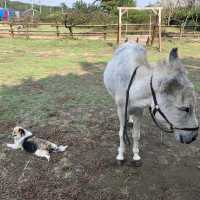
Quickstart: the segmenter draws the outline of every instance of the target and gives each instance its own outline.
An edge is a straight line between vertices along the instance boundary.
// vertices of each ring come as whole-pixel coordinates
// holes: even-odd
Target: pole
[[[4,8],[7,9],[7,0],[4,0]]]
[[[41,0],[39,1],[40,7],[40,15],[42,12],[42,7]]]
[[[10,29],[11,37],[14,38],[14,34],[13,25],[14,24],[10,23]]]
[[[151,36],[151,25],[152,27],[151,15],[150,15],[149,28],[149,39]]]
[[[34,11],[34,0],[32,0],[32,12],[33,18],[35,14]]]
[[[158,24],[159,28],[158,26],[159,30],[159,50],[161,53],[162,49],[162,40],[161,27],[161,8],[159,8],[159,14],[158,12],[159,16],[157,17],[159,17],[158,22]]]
[[[119,8],[119,12],[118,21],[118,34],[117,43],[119,44],[121,41],[121,19],[122,13],[121,12],[121,8]]]

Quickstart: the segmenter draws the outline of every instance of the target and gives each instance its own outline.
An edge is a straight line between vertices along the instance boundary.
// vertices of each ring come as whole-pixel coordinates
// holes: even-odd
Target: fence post
[[[183,38],[182,37],[182,25],[180,25],[180,34],[179,39]]]
[[[122,30],[122,18],[121,20],[122,16],[122,11],[120,7],[119,9],[118,22],[118,29],[117,42],[118,46],[119,45],[121,41],[121,37],[122,33],[121,34]]]
[[[29,39],[29,24],[27,22],[26,27],[26,39]]]
[[[106,40],[107,36],[107,25],[105,25],[104,28],[104,40]]]
[[[60,34],[59,30],[59,26],[57,22],[56,23],[56,35],[58,39]]]
[[[151,28],[152,30],[152,22],[151,15],[150,15],[149,28],[149,39],[151,36],[152,32]]]
[[[14,34],[13,25],[14,24],[10,23],[10,33],[12,38],[14,38]]]

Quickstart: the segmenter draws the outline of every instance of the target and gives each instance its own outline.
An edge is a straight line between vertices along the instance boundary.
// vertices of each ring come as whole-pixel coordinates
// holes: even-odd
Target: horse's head
[[[195,96],[194,88],[192,82],[188,79],[186,70],[184,66],[181,62],[178,56],[177,49],[175,48],[170,51],[169,60],[159,64],[159,65],[155,70],[156,77],[155,78],[157,81],[157,86],[156,95],[159,106],[161,110],[174,127],[175,136],[177,140],[183,143],[190,143],[195,140],[198,134],[198,123],[196,115]],[[166,124],[166,120],[157,112],[155,116],[157,120],[161,122],[162,124]]]

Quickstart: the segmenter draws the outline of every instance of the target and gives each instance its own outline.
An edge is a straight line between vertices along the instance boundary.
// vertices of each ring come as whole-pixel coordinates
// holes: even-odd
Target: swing
[[[158,35],[159,51],[161,52],[162,35],[161,34],[161,13],[162,7],[143,7],[145,8],[137,7],[118,7],[119,14],[118,21],[118,26],[117,43],[119,44],[123,41],[133,41],[141,43],[145,45],[153,44],[156,35]],[[151,10],[155,14],[157,18],[156,22],[157,23],[153,26],[157,28],[152,30],[151,28],[152,24],[152,20],[151,17],[153,16],[150,16],[149,25],[149,29],[147,28],[144,30],[138,30],[140,31],[135,30],[131,32],[132,31],[128,30],[130,24],[128,24],[128,19],[129,15],[128,10]],[[127,13],[126,18],[126,22],[124,25],[122,22],[122,15],[126,13]],[[122,27],[126,28],[122,30]],[[134,35],[133,32],[136,32]],[[121,34],[124,33],[123,35]]]
[[[138,43],[143,43],[141,44],[147,45],[149,44],[151,35],[150,30],[148,35],[140,34],[132,35],[134,34],[128,34],[128,22],[129,14],[127,9],[126,14],[126,19],[125,28],[125,32],[124,36],[125,38],[125,42],[130,41],[134,41]],[[151,15],[150,17],[149,25],[151,28]]]

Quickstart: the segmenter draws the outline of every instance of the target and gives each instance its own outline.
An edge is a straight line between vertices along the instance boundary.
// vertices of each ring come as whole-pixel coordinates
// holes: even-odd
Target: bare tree
[[[177,8],[179,3],[178,4],[178,0],[171,0],[165,1],[167,0],[161,0],[161,6],[165,9],[164,12],[167,18],[167,25],[171,25],[170,24],[171,19],[175,12]]]

